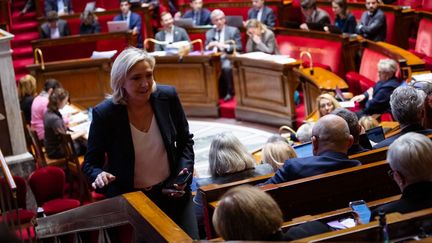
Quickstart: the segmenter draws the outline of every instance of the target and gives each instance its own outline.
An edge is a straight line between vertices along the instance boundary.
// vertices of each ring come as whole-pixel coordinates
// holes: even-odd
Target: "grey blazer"
[[[235,27],[225,25],[224,32],[224,37],[225,41],[228,40],[234,40],[236,44],[236,51],[239,52],[242,50],[242,46],[240,34],[239,29]],[[217,31],[214,27],[206,32],[206,39],[205,44],[206,46],[211,42],[216,40],[216,35]],[[233,46],[231,45],[225,50],[223,50],[227,53],[232,53],[233,51]]]
[[[329,14],[326,11],[319,8],[317,8],[315,12],[308,18],[306,19],[306,23],[314,23],[326,25],[331,23]]]
[[[261,36],[261,43],[257,44],[255,43],[251,37],[249,37],[247,42],[246,45],[246,52],[252,52],[259,51],[270,54],[279,54],[279,52],[277,44],[274,33],[270,30],[267,29]]]
[[[268,27],[272,28],[275,26],[275,22],[276,18],[274,13],[272,9],[266,6],[264,6],[263,11],[261,17],[261,19],[259,19],[260,22],[264,24]],[[255,8],[251,8],[248,12],[248,20],[251,19],[257,19],[258,12]]]
[[[369,16],[368,10],[362,14],[360,23],[357,27],[357,33],[361,35],[367,39],[375,41],[385,41],[386,37],[387,28],[386,19],[384,12],[382,10],[378,9],[372,16]]]
[[[57,24],[59,31],[60,37],[62,37],[70,35],[70,30],[68,25],[66,21],[61,19],[60,18],[57,22]],[[51,34],[50,32],[51,30],[49,26],[49,23],[43,23],[41,27],[40,38],[43,39],[49,39],[51,38]]]
[[[190,39],[185,29],[184,29],[180,27],[174,26],[174,31],[173,29],[174,36],[173,38],[174,42],[183,41],[190,41]],[[159,41],[165,41],[165,32],[163,29],[156,34],[155,39]],[[155,51],[164,51],[165,49],[165,45],[161,45],[157,44],[155,46]]]

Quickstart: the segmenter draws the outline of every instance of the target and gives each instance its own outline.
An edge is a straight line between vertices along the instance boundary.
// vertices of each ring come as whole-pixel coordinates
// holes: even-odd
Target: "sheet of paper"
[[[112,58],[117,52],[117,50],[114,50],[110,51],[103,51],[101,52],[97,51],[93,51],[93,52],[90,58],[94,59],[99,58]]]
[[[344,108],[351,108],[355,107],[355,102],[351,101],[339,101],[338,103]]]

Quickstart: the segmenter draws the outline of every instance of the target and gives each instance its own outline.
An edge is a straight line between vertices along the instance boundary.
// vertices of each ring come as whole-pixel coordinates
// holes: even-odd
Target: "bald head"
[[[314,149],[314,155],[317,155],[325,151],[330,151],[341,152],[346,154],[348,149],[350,148],[353,142],[353,138],[350,134],[349,128],[347,122],[342,118],[333,114],[329,114],[320,118],[314,126],[312,132],[312,141]]]

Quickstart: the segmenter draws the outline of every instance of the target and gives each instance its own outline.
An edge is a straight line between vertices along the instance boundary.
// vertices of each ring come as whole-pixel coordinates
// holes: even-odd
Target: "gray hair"
[[[359,136],[360,135],[359,122],[356,114],[353,112],[344,108],[337,108],[332,112],[330,113],[336,115],[344,119],[347,123],[350,133],[353,137],[355,142],[358,142]]]
[[[148,63],[153,70],[155,66],[155,59],[151,56],[145,51],[141,49],[130,47],[122,51],[117,57],[113,64],[111,71],[111,87],[113,91],[112,95],[113,103],[118,104],[127,104],[127,95],[123,87],[126,80],[127,74],[134,65],[140,61],[144,61]],[[152,87],[152,92],[156,91],[156,85],[154,81]]]
[[[297,139],[302,143],[310,142],[311,140],[312,134],[312,130],[314,123],[310,122],[308,122],[303,124],[297,129],[296,134]]]
[[[402,86],[395,89],[390,97],[390,104],[392,113],[395,119],[402,125],[414,124],[421,123],[421,115],[423,111],[423,106],[426,95],[422,90],[418,90],[412,87],[408,86]]]
[[[398,66],[397,62],[395,60],[391,59],[382,59],[378,62],[377,66],[379,71],[381,71],[391,73],[396,73]]]
[[[396,171],[403,175],[407,181],[408,185],[414,183],[422,181],[432,181],[432,161],[430,158],[430,151],[432,151],[432,143],[431,139],[424,135],[417,133],[411,132],[401,136],[390,145],[387,155],[387,159],[392,170]]]
[[[220,9],[216,9],[212,11],[210,16],[212,20],[214,17],[215,19],[215,17],[220,15],[225,16],[224,12]]]
[[[213,139],[210,147],[209,154],[209,171],[211,175],[215,177],[250,169],[255,167],[255,162],[251,154],[247,150],[245,146],[241,143],[237,137],[230,133],[222,133],[216,135]]]

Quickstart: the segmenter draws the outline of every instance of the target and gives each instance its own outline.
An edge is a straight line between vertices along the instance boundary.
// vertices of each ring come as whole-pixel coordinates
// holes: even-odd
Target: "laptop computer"
[[[129,30],[129,29],[127,21],[109,21],[107,22],[108,32],[121,32]]]
[[[228,16],[224,17],[226,18],[226,23],[227,25],[239,28],[242,28],[244,26],[243,23],[243,17],[239,15],[236,15],[232,16]]]
[[[174,25],[179,27],[186,28],[190,28],[194,27],[193,20],[192,18],[179,18],[181,19],[174,20]]]
[[[92,2],[88,2],[85,7],[83,12],[94,12],[96,4],[96,2],[94,1]]]
[[[295,151],[298,157],[301,158],[306,157],[313,156],[313,151],[312,142],[307,142],[309,143],[304,143],[299,145],[293,146],[293,148]]]
[[[368,139],[375,143],[378,143],[384,140],[385,138],[384,134],[384,130],[383,130],[382,126],[378,126],[378,127],[373,128],[366,131],[366,132]]]

